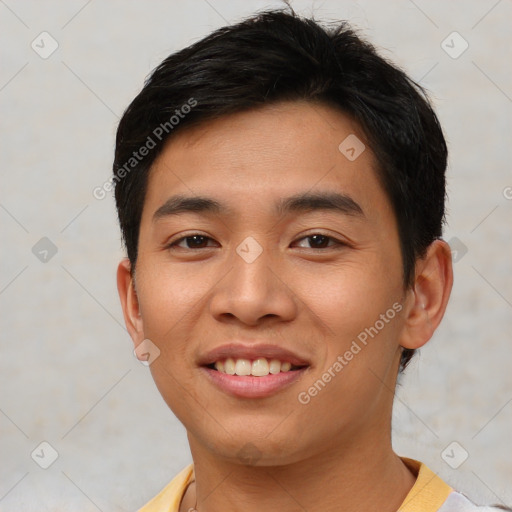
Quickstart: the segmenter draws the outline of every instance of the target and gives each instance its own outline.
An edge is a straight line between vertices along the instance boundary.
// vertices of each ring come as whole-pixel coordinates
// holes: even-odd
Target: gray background
[[[2,236],[0,288],[1,347],[0,444],[0,511],[126,511],[136,509],[159,491],[190,459],[184,431],[162,400],[147,369],[134,358],[130,339],[124,328],[115,282],[116,263],[123,256],[112,197],[96,200],[91,191],[109,179],[116,123],[151,69],[170,53],[192,43],[216,28],[280,2],[208,0],[176,1],[28,1],[0,0],[0,52],[1,162],[0,217]],[[511,369],[512,295],[510,216],[512,209],[511,134],[512,90],[510,21],[512,13],[511,1],[292,1],[297,12],[323,20],[346,19],[431,92],[450,147],[448,224],[445,236],[457,251],[454,288],[447,314],[435,337],[410,366],[395,399],[394,446],[399,454],[419,459],[477,502],[512,502],[512,373]],[[51,462],[51,449],[37,446],[46,440],[59,455],[46,471],[36,463]],[[42,31],[48,31],[59,47],[44,60],[39,54],[50,51],[52,42]],[[455,470],[442,457],[443,450],[456,441],[444,454],[453,467],[468,453],[468,459]],[[470,46],[455,59],[466,43]]]

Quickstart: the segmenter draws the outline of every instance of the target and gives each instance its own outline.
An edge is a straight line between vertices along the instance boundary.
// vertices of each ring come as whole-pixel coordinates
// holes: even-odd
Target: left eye
[[[188,249],[197,249],[206,248],[208,241],[214,241],[210,237],[203,235],[197,234],[195,235],[190,235],[177,240],[170,245],[170,247],[178,247]],[[184,243],[189,246],[182,246],[183,242]]]
[[[305,248],[321,249],[343,245],[343,243],[329,236],[320,234],[314,234],[301,238],[299,242],[305,241],[309,241],[310,247]],[[330,246],[329,242],[333,242]],[[304,245],[300,246],[304,248]]]

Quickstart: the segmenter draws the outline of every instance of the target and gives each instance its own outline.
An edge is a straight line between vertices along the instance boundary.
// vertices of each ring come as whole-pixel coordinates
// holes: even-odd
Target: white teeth
[[[283,362],[281,365],[281,372],[286,372],[290,371],[291,367],[291,364],[288,362]]]
[[[274,359],[268,360],[265,358],[261,357],[254,360],[244,359],[243,358],[239,359],[228,358],[223,361],[219,361],[215,362],[214,366],[217,371],[230,375],[263,377],[270,374],[275,375],[281,372],[286,372],[290,371],[292,366],[290,362],[286,361],[281,362],[280,360]]]
[[[224,361],[224,371],[226,374],[233,375],[235,374],[235,363],[233,359],[231,358],[229,358]]]
[[[254,360],[252,364],[251,373],[254,376],[265,376],[269,374],[269,365],[268,361],[264,358],[259,358],[255,360]]]
[[[241,376],[246,376],[251,374],[251,367],[252,369],[251,361],[246,359],[237,359],[235,366],[235,374]]]
[[[281,369],[281,363],[280,361],[276,359],[272,359],[270,362],[269,371],[272,374],[276,374],[280,373]]]

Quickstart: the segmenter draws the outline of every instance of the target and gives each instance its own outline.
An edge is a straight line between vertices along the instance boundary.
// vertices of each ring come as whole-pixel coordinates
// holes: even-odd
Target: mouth
[[[310,363],[289,351],[276,346],[264,345],[254,346],[250,345],[230,344],[213,350],[200,362],[200,366],[214,386],[227,394],[240,398],[264,398],[275,394],[300,379],[310,366]]]
[[[294,365],[290,362],[285,360],[283,361],[274,358],[270,360],[264,357],[259,357],[253,360],[242,358],[235,359],[233,358],[226,358],[206,366],[211,369],[227,375],[262,377],[270,375],[277,375],[277,374],[300,370],[308,365]]]

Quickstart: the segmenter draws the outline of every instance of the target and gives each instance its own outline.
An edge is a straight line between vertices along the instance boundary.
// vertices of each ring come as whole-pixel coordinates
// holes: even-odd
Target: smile
[[[285,373],[291,371],[295,371],[303,367],[293,365],[288,361],[281,361],[277,359],[268,359],[264,357],[260,357],[253,360],[241,358],[238,359],[228,358],[216,362],[209,367],[221,373],[229,375],[245,376],[264,377],[270,375],[276,375],[280,373]]]
[[[238,340],[218,347],[199,357],[197,363],[211,384],[226,394],[240,398],[262,398],[272,396],[290,386],[304,375],[312,366],[308,359],[281,346],[252,342],[245,340]]]

